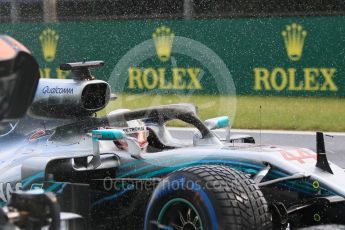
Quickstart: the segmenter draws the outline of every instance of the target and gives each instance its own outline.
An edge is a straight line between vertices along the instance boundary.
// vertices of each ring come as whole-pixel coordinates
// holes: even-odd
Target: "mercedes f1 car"
[[[0,177],[1,185],[0,196],[4,203],[12,191],[17,189],[30,190],[39,188],[57,195],[62,211],[76,213],[84,217],[86,228],[93,229],[246,229],[284,229],[330,223],[341,224],[345,222],[344,214],[345,206],[345,171],[327,160],[322,133],[317,133],[317,152],[302,148],[256,144],[252,137],[245,135],[231,135],[229,118],[225,116],[202,121],[198,118],[196,106],[189,104],[166,105],[135,110],[118,109],[103,117],[96,117],[95,113],[104,108],[112,97],[108,83],[93,78],[88,69],[92,67],[102,66],[103,62],[82,62],[62,65],[63,70],[72,70],[76,78],[69,80],[41,80],[33,103],[27,117],[16,123],[5,125],[0,140]],[[192,127],[194,133],[188,137],[176,135],[168,126],[176,120]],[[226,129],[224,137],[217,134],[215,129]]]

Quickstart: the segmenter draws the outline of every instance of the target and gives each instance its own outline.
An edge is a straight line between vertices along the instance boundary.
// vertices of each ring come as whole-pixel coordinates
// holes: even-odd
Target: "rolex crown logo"
[[[307,33],[303,28],[301,25],[294,23],[286,26],[286,30],[283,31],[282,34],[289,59],[293,61],[297,61],[301,59],[305,39],[307,35]]]
[[[55,58],[57,45],[59,37],[56,31],[52,29],[48,28],[44,30],[43,30],[40,35],[39,38],[41,45],[44,58],[47,62],[52,62]]]
[[[175,35],[174,34],[169,27],[162,26],[158,28],[157,28],[155,32],[152,35],[155,45],[157,54],[160,60],[164,62],[168,60],[169,60],[171,53],[173,40]]]

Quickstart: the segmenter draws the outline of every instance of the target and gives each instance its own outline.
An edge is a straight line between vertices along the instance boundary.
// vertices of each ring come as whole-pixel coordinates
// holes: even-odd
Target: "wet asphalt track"
[[[235,130],[231,130],[232,134],[247,134],[252,135],[255,139],[256,143],[260,143],[260,138],[262,144],[286,145],[291,146],[302,147],[311,149],[315,151],[316,149],[316,141],[315,132],[309,132],[287,131],[275,131],[265,130],[261,131],[261,139],[259,130]],[[336,133],[328,132],[327,134],[334,136],[332,137],[325,137],[327,155],[329,160],[344,168],[345,168],[345,133]],[[193,134],[193,130],[186,128],[172,128],[172,134],[178,136],[178,138],[192,138]]]

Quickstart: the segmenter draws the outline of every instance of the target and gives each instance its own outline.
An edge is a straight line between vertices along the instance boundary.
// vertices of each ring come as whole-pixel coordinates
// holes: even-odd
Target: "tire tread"
[[[212,190],[219,204],[222,213],[225,217],[226,224],[225,222],[226,229],[234,229],[234,225],[238,229],[261,229],[263,230],[272,228],[271,221],[271,216],[268,210],[268,206],[263,194],[259,188],[248,176],[241,172],[228,167],[215,165],[204,165],[202,166],[198,166],[183,168],[176,171],[179,172],[183,172],[193,174],[200,178],[205,182],[220,185]]]

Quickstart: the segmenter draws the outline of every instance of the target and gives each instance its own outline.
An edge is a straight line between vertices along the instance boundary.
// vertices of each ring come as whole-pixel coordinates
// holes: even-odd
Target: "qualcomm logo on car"
[[[257,91],[281,91],[285,90],[292,91],[328,91],[335,92],[339,90],[334,80],[336,71],[336,68],[329,68],[323,67],[319,68],[314,66],[312,67],[297,68],[293,67],[288,68],[279,66],[271,68],[259,67],[254,68],[254,89]],[[306,39],[308,34],[301,24],[293,23],[291,25],[287,25],[281,33],[288,57],[291,62],[295,63],[301,60]]]
[[[72,88],[61,88],[57,86],[52,88],[48,87],[50,86],[45,86],[42,91],[44,95],[45,94],[73,94],[73,90],[75,89]]]

